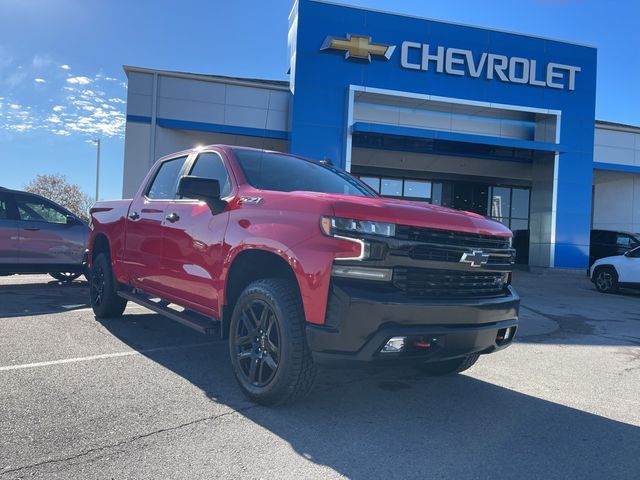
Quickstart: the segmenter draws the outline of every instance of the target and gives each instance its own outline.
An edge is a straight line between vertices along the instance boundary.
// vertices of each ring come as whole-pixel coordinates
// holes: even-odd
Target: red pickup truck
[[[152,168],[133,200],[97,202],[91,210],[89,261],[91,272],[91,303],[97,318],[120,316],[130,300],[207,334],[218,334],[228,339],[231,363],[241,389],[250,399],[263,404],[285,403],[304,396],[312,388],[318,364],[361,364],[403,362],[417,365],[434,375],[464,371],[476,362],[479,355],[501,350],[512,342],[518,325],[519,298],[510,284],[514,257],[510,231],[499,223],[476,214],[443,208],[429,204],[383,198],[361,181],[326,161],[318,162],[283,153],[215,144],[162,157]]]

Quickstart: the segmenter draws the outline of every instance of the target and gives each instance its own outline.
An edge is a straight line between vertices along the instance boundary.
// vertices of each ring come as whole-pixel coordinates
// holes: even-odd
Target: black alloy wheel
[[[267,278],[257,280],[248,285],[235,302],[229,326],[229,354],[235,377],[243,393],[251,400],[263,405],[269,405],[291,403],[307,395],[312,389],[317,371],[306,340],[304,311],[299,291],[294,281],[280,278]]]
[[[266,302],[260,299],[256,299],[244,306],[241,315],[241,320],[236,327],[235,346],[240,370],[250,384],[256,387],[264,387],[272,381],[277,371],[281,356],[281,339],[280,330],[275,317],[275,312]]]
[[[105,287],[105,277],[104,270],[102,265],[95,265],[92,272],[91,279],[90,288],[91,302],[92,306],[99,308],[103,303]]]

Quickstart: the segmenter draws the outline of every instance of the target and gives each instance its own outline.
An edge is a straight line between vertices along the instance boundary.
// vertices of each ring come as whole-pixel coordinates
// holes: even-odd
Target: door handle
[[[174,223],[180,219],[179,215],[177,213],[173,212],[174,213],[171,213],[165,217],[167,221],[171,222],[169,223]]]
[[[140,214],[139,216],[138,212],[134,211],[128,217],[129,219],[134,220],[134,221],[139,219],[140,218]]]
[[[41,228],[33,227],[26,227],[28,228],[24,228],[24,230],[29,231],[39,231],[40,229]]]

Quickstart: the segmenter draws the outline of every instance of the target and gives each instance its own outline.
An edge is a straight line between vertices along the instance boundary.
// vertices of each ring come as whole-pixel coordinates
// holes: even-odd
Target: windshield
[[[295,191],[302,191],[343,194],[348,195],[373,197],[378,195],[367,186],[354,177],[343,171],[334,167],[317,163],[294,156],[255,150],[233,149],[234,153],[243,172],[249,184],[258,189],[286,192]]]

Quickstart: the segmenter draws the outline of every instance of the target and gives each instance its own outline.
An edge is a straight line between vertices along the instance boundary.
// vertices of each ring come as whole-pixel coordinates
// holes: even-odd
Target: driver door
[[[85,225],[78,221],[70,220],[68,213],[53,203],[36,195],[22,194],[15,194],[15,201],[18,213],[18,218],[20,253],[19,263],[25,265],[81,265],[86,241],[87,229]]]
[[[163,265],[167,276],[171,278],[172,292],[179,297],[182,305],[209,315],[217,315],[219,300],[217,295],[221,288],[220,274],[222,266],[223,242],[229,216],[227,210],[214,215],[209,207],[203,201],[183,198],[173,200],[168,204],[163,224]],[[216,152],[201,152],[187,170],[189,175],[219,180],[221,198],[229,198],[233,193],[231,178],[222,157]]]

